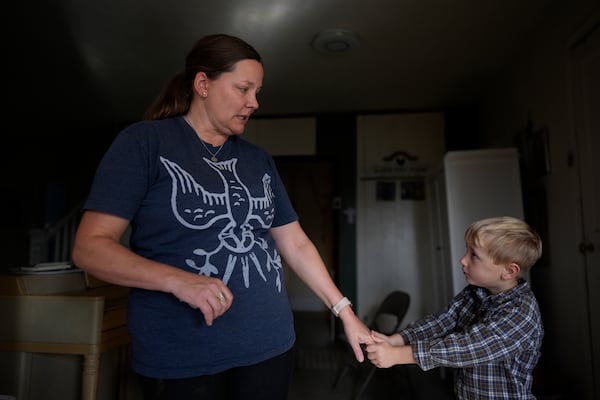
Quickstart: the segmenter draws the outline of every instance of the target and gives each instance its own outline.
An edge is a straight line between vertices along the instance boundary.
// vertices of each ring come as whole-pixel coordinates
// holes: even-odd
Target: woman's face
[[[205,103],[211,125],[218,133],[226,135],[242,134],[250,116],[259,107],[257,96],[261,89],[263,78],[263,67],[261,63],[255,60],[246,59],[235,63],[233,71],[221,74],[216,80],[207,80],[207,95]]]

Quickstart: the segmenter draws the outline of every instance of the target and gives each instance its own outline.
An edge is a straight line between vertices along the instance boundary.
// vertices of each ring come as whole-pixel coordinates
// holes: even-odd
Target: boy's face
[[[484,248],[473,245],[467,245],[467,249],[465,254],[460,260],[465,278],[467,283],[484,288],[495,294],[513,287],[517,283],[512,280],[506,280],[505,276],[507,265],[503,264],[494,264],[493,260],[488,256],[487,252]]]

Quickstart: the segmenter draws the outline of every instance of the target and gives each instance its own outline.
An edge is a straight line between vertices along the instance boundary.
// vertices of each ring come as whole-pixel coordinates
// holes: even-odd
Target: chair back
[[[370,328],[385,334],[390,335],[398,330],[408,310],[410,303],[410,295],[404,291],[396,290],[388,294],[378,308]]]

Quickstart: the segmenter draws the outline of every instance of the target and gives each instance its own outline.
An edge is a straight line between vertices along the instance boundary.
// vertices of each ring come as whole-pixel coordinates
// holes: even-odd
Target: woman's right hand
[[[183,279],[176,278],[174,282],[169,284],[169,291],[181,301],[186,303],[195,309],[199,309],[203,315],[207,325],[211,326],[216,318],[224,314],[230,307],[233,301],[233,294],[223,281],[219,279],[191,273]]]
[[[229,309],[234,296],[222,280],[187,271],[162,263],[150,260],[135,253],[121,244],[120,240],[130,222],[126,219],[113,215],[96,211],[86,210],[83,215],[76,234],[72,255],[75,265],[100,279],[113,284],[166,292],[172,294],[192,307],[200,310],[208,326]]]

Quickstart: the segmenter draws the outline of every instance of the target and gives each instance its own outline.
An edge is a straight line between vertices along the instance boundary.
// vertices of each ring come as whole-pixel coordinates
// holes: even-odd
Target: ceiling
[[[94,110],[118,121],[136,121],[170,77],[183,66],[185,55],[196,39],[206,34],[221,32],[240,36],[254,46],[263,57],[265,76],[256,115],[270,116],[338,112],[361,112],[416,109],[436,109],[466,104],[475,101],[489,79],[507,67],[515,53],[523,48],[550,5],[550,0],[245,0],[200,1],[196,0],[57,0],[53,2],[38,0],[41,4],[37,8],[26,2],[21,6],[27,28],[16,32],[20,41],[28,40],[36,47],[33,52],[18,45],[14,50],[19,53],[30,73],[42,68],[50,69],[52,76],[47,79],[55,93],[45,104],[54,114],[69,110]],[[346,53],[322,54],[311,48],[311,41],[318,31],[340,28],[354,32],[358,43]]]

